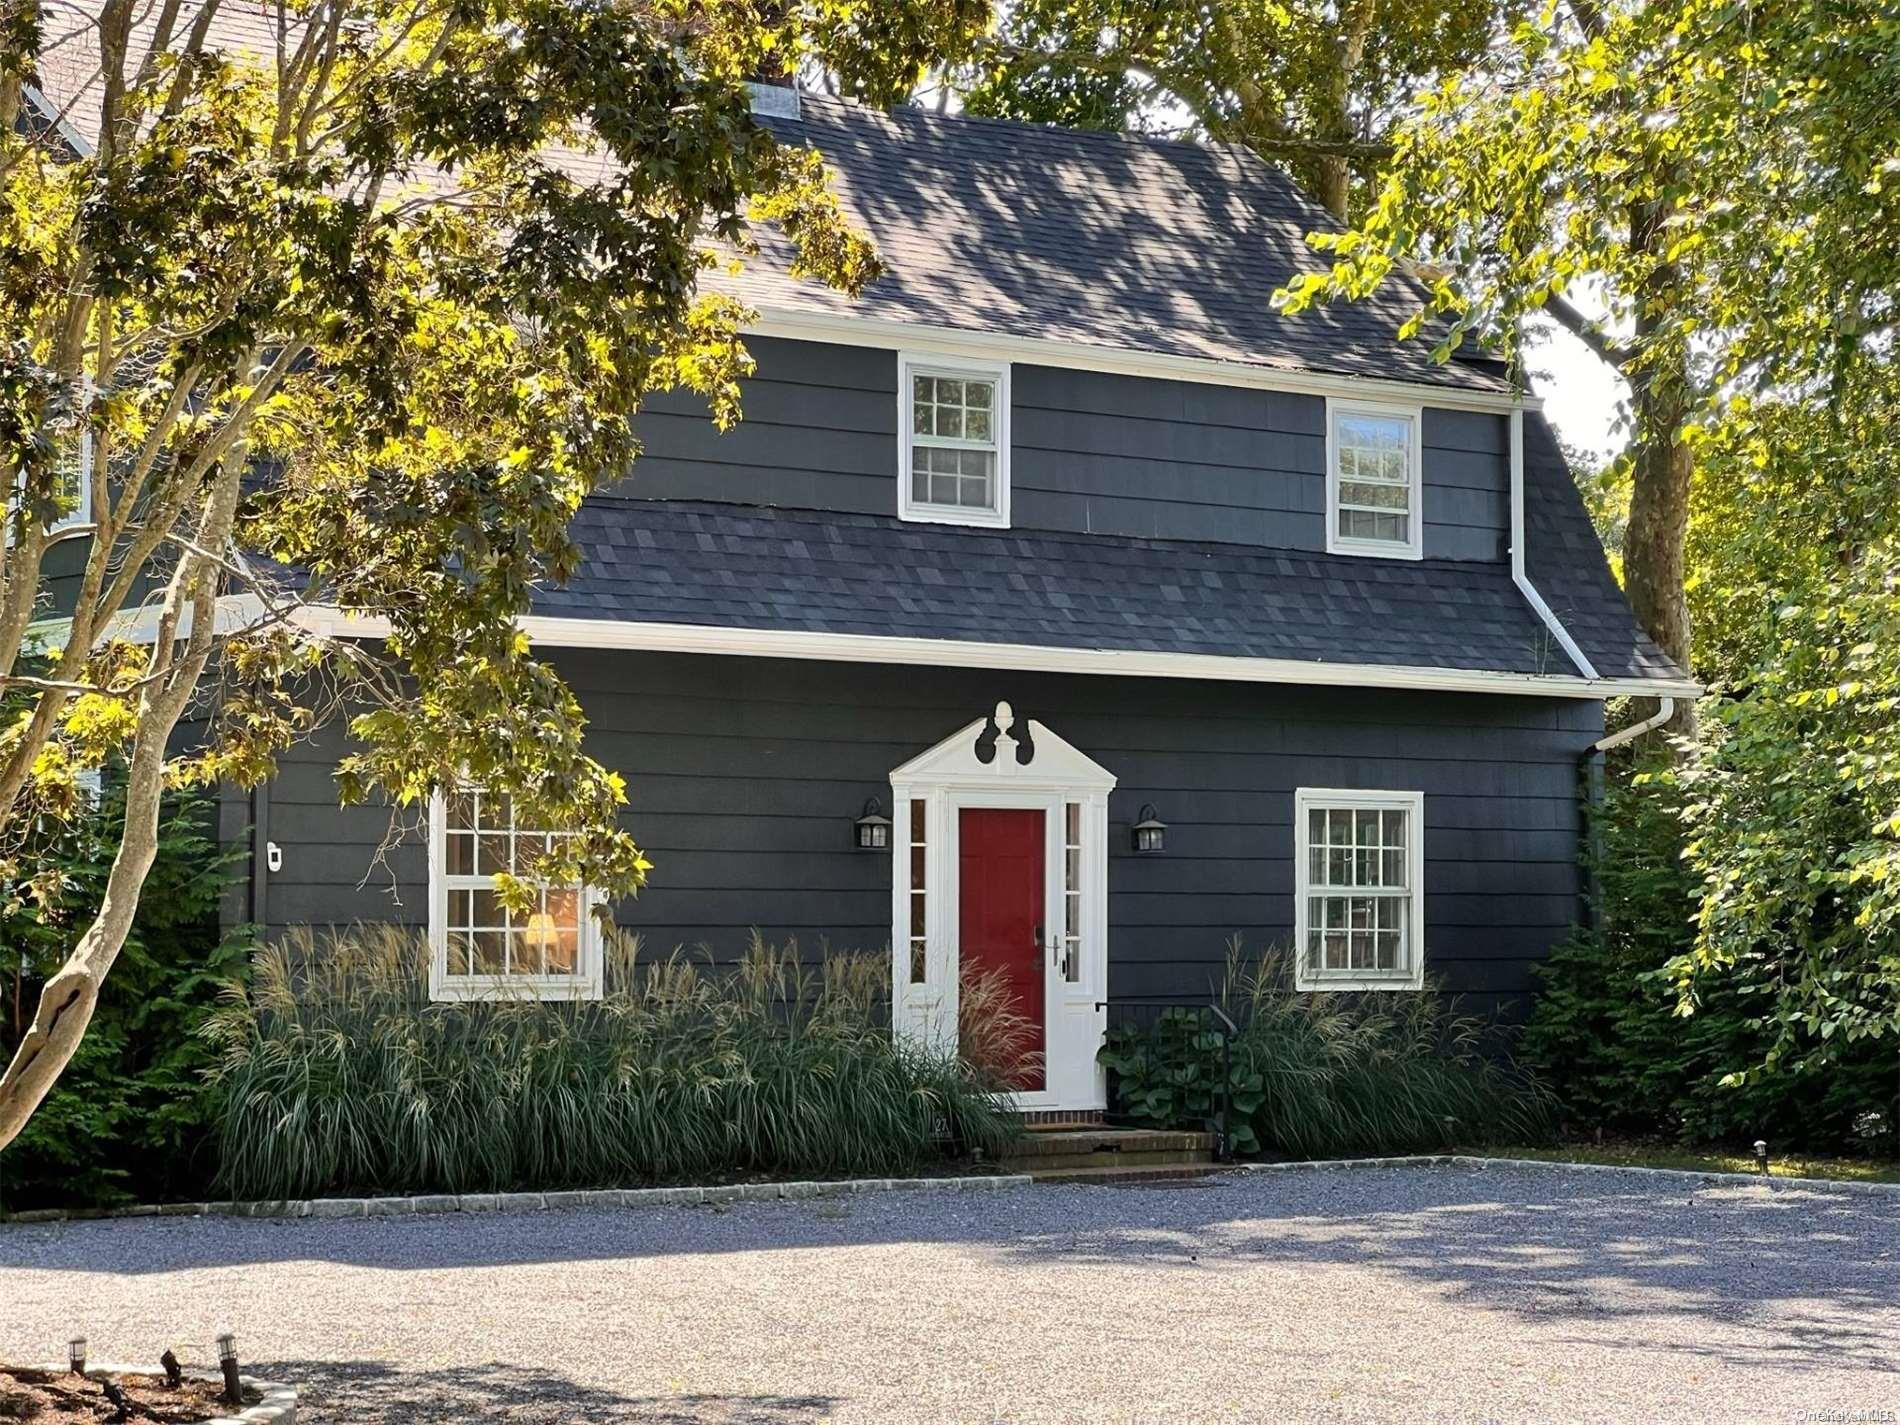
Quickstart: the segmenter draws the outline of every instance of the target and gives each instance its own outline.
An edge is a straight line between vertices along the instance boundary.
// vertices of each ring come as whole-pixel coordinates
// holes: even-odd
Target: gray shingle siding
[[[1585,509],[1552,428],[1539,412],[1525,416],[1524,487],[1526,534],[1526,572],[1537,589],[1602,677],[1678,679],[1683,675],[1641,628],[1608,566],[1604,550]]]
[[[1019,528],[1325,552],[1325,401],[1315,396],[1018,364],[1011,370],[1012,525]],[[646,451],[618,493],[642,498],[699,500],[895,516],[897,508],[897,356],[890,350],[754,338],[758,374],[743,387],[744,420],[722,435],[707,420],[703,403],[675,392],[652,402],[639,423]],[[1422,429],[1424,549],[1430,559],[1498,561],[1506,556],[1509,476],[1505,421],[1501,415],[1426,408]]]
[[[1578,902],[1576,760],[1601,729],[1601,706],[1585,701],[1311,688],[567,650],[553,655],[590,717],[589,750],[629,779],[628,823],[656,862],[649,889],[615,909],[620,924],[643,933],[650,954],[705,944],[721,960],[737,954],[752,927],[773,938],[796,936],[809,955],[822,945],[880,951],[890,938],[890,858],[850,850],[850,822],[869,795],[888,796],[888,772],[1005,697],[1119,776],[1109,809],[1109,983],[1113,996],[1204,994],[1233,934],[1255,948],[1287,940],[1292,926],[1292,794],[1301,785],[1424,791],[1427,973],[1480,1009],[1517,1003],[1532,988],[1531,969],[1572,924]],[[295,750],[271,788],[270,833],[286,857],[267,894],[271,927],[378,920],[426,925],[426,851],[414,837],[377,860],[386,812],[336,808],[331,773],[345,743],[335,727]],[[1153,801],[1169,825],[1167,853],[1152,859],[1128,855],[1129,827],[1142,803]]]

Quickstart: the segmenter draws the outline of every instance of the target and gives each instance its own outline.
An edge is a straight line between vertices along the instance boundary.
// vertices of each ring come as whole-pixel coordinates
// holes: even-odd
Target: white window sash
[[[1421,990],[1426,949],[1423,877],[1424,853],[1423,792],[1406,791],[1302,788],[1295,792],[1295,872],[1294,941],[1295,989],[1300,991]],[[1312,876],[1311,861],[1314,846],[1309,825],[1314,812],[1357,811],[1402,812],[1406,818],[1404,886],[1360,886],[1335,884]],[[1345,968],[1330,970],[1315,965],[1311,953],[1312,900],[1400,900],[1408,907],[1397,925],[1402,968],[1389,971]]]
[[[1423,559],[1422,423],[1422,406],[1328,399],[1326,415],[1326,548],[1329,553],[1412,559]],[[1407,474],[1401,481],[1359,471],[1347,478],[1341,470],[1341,418],[1356,416],[1406,422],[1405,461]],[[1404,516],[1408,535],[1403,541],[1340,534],[1341,514],[1347,512]],[[1405,508],[1370,506],[1346,499],[1342,490],[1346,483],[1406,489],[1408,496]]]
[[[450,891],[493,890],[492,874],[448,873],[447,798],[440,789],[432,795],[429,824],[429,899],[430,999],[449,1002],[517,998],[552,1000],[600,999],[604,989],[602,932],[595,912],[603,902],[597,892],[587,886],[547,886],[545,893],[577,890],[576,968],[573,974],[451,974],[448,966],[449,936],[448,912]],[[482,828],[478,825],[473,834],[479,844]]]
[[[902,520],[1006,528],[1010,525],[1010,365],[1006,362],[975,362],[928,353],[898,353],[898,515]],[[914,432],[915,379],[921,377],[985,381],[991,385],[991,441]],[[917,448],[991,453],[990,502],[985,506],[968,506],[916,500],[913,495],[915,474],[912,453]]]

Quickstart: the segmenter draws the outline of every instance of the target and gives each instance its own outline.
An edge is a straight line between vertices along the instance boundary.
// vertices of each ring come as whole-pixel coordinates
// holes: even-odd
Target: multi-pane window
[[[901,514],[908,518],[995,524],[1007,523],[1007,374],[1004,368],[937,367],[905,360],[901,366],[904,425]]]
[[[1076,802],[1066,802],[1063,809],[1064,845],[1063,855],[1064,913],[1060,954],[1061,979],[1071,984],[1080,983],[1082,972],[1081,940],[1082,892],[1082,805]]]
[[[91,483],[93,456],[92,436],[87,432],[81,432],[62,445],[57,472],[57,490],[63,511],[55,526],[90,523],[91,517]]]
[[[926,802],[921,798],[909,801],[908,828],[909,902],[908,931],[908,983],[922,986],[927,980],[927,892]]]
[[[1416,987],[1422,979],[1420,795],[1415,793],[1334,792],[1303,790],[1296,795],[1296,932],[1299,988]]]
[[[460,997],[518,989],[551,997],[578,997],[599,991],[598,953],[584,889],[578,886],[543,886],[526,913],[502,905],[493,880],[498,872],[533,879],[539,858],[552,849],[556,836],[518,820],[510,797],[475,788],[459,788],[443,795],[434,852],[438,877],[436,994],[440,997]]]
[[[1378,552],[1416,557],[1420,552],[1418,413],[1411,411],[1384,410],[1334,403],[1330,416],[1330,448],[1329,548],[1338,551]]]

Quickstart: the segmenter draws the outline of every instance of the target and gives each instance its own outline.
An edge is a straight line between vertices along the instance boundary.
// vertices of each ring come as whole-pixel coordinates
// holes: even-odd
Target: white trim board
[[[1486,693],[1602,700],[1621,696],[1697,698],[1705,689],[1696,681],[1584,677],[1157,652],[1073,648],[867,635],[529,615],[518,624],[532,639],[546,646],[1100,675]],[[388,620],[312,605],[289,617],[300,627],[320,636],[373,639],[388,635]],[[262,603],[251,595],[233,595],[219,600],[218,633],[235,633],[256,625],[265,617]],[[157,609],[148,607],[120,615],[101,638],[148,643],[156,632]],[[60,644],[70,620],[45,620],[29,627],[29,636]]]
[[[775,630],[529,615],[518,624],[533,640],[551,646],[1106,675],[1493,693],[1599,699],[1621,696],[1698,696],[1702,688],[1692,682],[1475,671],[1177,653],[1070,648],[790,630]],[[308,629],[333,636],[375,638],[387,633],[386,620],[353,616],[342,610],[312,608],[300,619]]]
[[[1390,399],[1445,408],[1505,413],[1518,408],[1542,409],[1542,399],[1512,393],[1380,378],[1349,376],[1202,357],[1179,356],[1051,338],[1026,337],[852,314],[823,313],[760,305],[757,318],[743,329],[749,335],[895,350],[919,349],[981,361],[1021,363],[1144,377],[1362,400]]]

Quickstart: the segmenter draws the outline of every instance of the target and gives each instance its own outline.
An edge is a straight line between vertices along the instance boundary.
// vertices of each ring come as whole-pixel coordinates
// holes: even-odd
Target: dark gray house
[[[1042,1030],[1047,1066],[1023,1092],[1025,1108],[1091,1109],[1103,1102],[1095,1053],[1113,1000],[1207,995],[1230,937],[1291,948],[1300,989],[1411,991],[1428,979],[1484,1008],[1514,1003],[1579,910],[1579,765],[1603,735],[1606,698],[1696,691],[1641,633],[1617,589],[1539,406],[1482,357],[1435,365],[1418,343],[1395,343],[1396,304],[1282,318],[1269,294],[1313,258],[1302,237],[1327,219],[1275,171],[1239,150],[851,106],[778,92],[776,131],[825,154],[847,207],[878,242],[889,271],[858,303],[792,278],[772,244],[732,285],[758,312],[743,423],[721,436],[689,397],[654,404],[633,478],[582,512],[583,570],[539,598],[529,628],[586,705],[593,753],[628,778],[632,822],[656,865],[647,892],[612,911],[656,951],[683,945],[735,956],[750,935],[889,952],[900,1027],[930,1037],[954,1027],[960,969],[1001,970]],[[254,838],[252,915],[269,927],[395,919],[429,930],[437,996],[598,994],[602,951],[579,888],[516,924],[495,903],[488,878],[520,828],[476,791],[439,800],[427,838],[376,862],[384,815],[335,807],[336,731],[294,753],[263,794],[231,808],[231,834]]]

